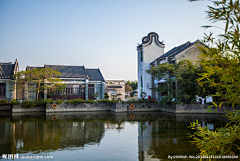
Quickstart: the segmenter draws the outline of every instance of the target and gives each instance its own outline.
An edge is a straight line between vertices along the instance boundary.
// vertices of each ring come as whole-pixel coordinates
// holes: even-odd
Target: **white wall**
[[[139,50],[138,53],[138,98],[140,98],[141,88],[141,75],[143,78],[143,93],[144,91],[147,95],[148,98],[149,94],[151,97],[151,91],[152,90],[148,89],[152,87],[152,80],[151,75],[146,73],[146,70],[150,69],[150,63],[160,56],[164,54],[164,47],[161,47],[157,45],[155,41],[155,37],[150,37],[154,39],[153,40],[151,44],[146,46],[143,45],[143,62],[141,62],[141,55]],[[143,71],[141,73],[141,67]]]
[[[139,49],[137,52],[137,57],[138,71],[138,98],[140,98],[141,88],[141,52]]]

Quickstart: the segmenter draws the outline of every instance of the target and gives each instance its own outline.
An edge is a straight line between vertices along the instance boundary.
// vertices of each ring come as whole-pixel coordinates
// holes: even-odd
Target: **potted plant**
[[[95,92],[97,93],[93,93],[94,100],[96,100],[98,98],[99,94],[99,92]]]
[[[147,95],[145,92],[141,92],[140,95],[140,96],[143,100]]]

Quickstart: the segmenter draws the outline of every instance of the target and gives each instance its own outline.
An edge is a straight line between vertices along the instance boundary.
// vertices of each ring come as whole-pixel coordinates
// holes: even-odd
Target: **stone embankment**
[[[55,112],[73,112],[80,111],[78,112],[97,111],[103,111],[120,112],[124,112],[131,111],[130,106],[131,105],[135,105],[131,107],[135,109],[132,109],[137,112],[148,111],[161,111],[161,107],[156,103],[99,103],[96,102],[92,103],[84,103],[77,105],[73,105],[62,103],[64,104],[57,105],[56,109],[55,106],[53,109],[52,105],[48,105],[46,108],[46,112],[48,113]]]
[[[170,105],[166,105],[162,106],[157,103],[107,103],[99,103],[95,102],[93,103],[83,103],[76,105],[63,103],[56,106],[56,107],[51,104],[46,107],[44,107],[22,108],[21,105],[13,105],[12,110],[13,113],[30,112],[44,112],[48,113],[69,112],[83,112],[104,111],[109,111],[117,113],[120,112],[133,112],[131,111],[140,112],[144,112],[161,111],[173,113],[179,113],[184,114],[191,113],[189,114],[208,113],[214,113],[223,114],[227,112],[225,111],[229,111],[232,110],[232,107],[228,107],[224,106],[220,108],[211,108],[213,112],[208,112],[208,108],[206,107],[209,105],[195,104],[188,104],[180,105],[182,104]],[[239,107],[235,107],[235,110],[240,109]],[[130,108],[135,108],[133,109]]]
[[[40,107],[26,108],[21,107],[21,104],[17,105],[13,105],[12,112],[13,113],[17,113],[32,112],[45,112],[46,110],[46,108],[44,107]]]

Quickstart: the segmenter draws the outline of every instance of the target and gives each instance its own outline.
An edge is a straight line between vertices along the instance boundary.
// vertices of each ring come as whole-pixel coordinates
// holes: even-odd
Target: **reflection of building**
[[[155,92],[157,93],[151,91],[149,88],[162,86],[166,81],[167,80],[163,79],[160,80],[156,78],[154,78],[149,74],[146,73],[146,70],[149,70],[151,66],[152,67],[156,67],[161,64],[173,64],[177,63],[182,60],[188,60],[195,61],[199,59],[198,57],[201,53],[199,49],[198,50],[198,46],[202,46],[204,44],[201,44],[199,40],[196,41],[191,43],[189,41],[183,44],[173,48],[167,52],[165,54],[164,52],[165,44],[164,44],[158,40],[159,37],[157,33],[151,32],[146,36],[142,38],[142,44],[138,45],[137,48],[137,52],[138,56],[137,60],[138,64],[138,96],[140,99],[140,93],[145,92],[149,97],[149,95],[153,98],[157,98],[157,99],[161,98],[164,94],[163,92]]]
[[[119,129],[117,130],[125,129],[125,122],[121,122],[117,123],[108,122],[103,125],[105,125],[105,129]]]
[[[15,62],[16,63],[0,63],[0,100],[3,99],[7,99],[9,101],[13,99],[15,99],[20,95],[17,95],[16,86],[15,88],[15,83],[12,79],[12,75],[17,73],[19,70],[19,66],[17,60],[17,58]]]
[[[125,100],[125,85],[124,80],[106,80],[107,85],[106,83],[105,88],[106,93],[108,93],[110,99],[118,99]]]
[[[50,68],[56,70],[57,70],[62,74],[59,78],[63,80],[63,82],[67,87],[62,91],[54,91],[53,99],[77,99],[79,98],[87,100],[88,99],[93,99],[93,93],[99,93],[98,98],[99,99],[104,99],[104,95],[105,87],[104,89],[105,81],[100,70],[98,69],[90,69],[86,68],[83,66],[75,66],[55,65],[46,65],[43,67],[33,67],[27,66],[26,70],[28,70],[38,68]],[[32,90],[28,90],[27,94],[25,95],[25,99],[29,99],[32,100],[36,99],[36,93]],[[48,92],[46,89],[45,92],[40,92],[40,97],[44,98],[45,99],[51,95],[51,91],[49,88]]]
[[[10,123],[9,119],[7,119],[3,122],[4,121],[0,121],[0,130],[1,128],[0,133],[0,156],[2,156],[2,154],[9,154],[13,153],[12,144],[12,142],[7,139],[12,138],[11,124]]]
[[[188,114],[181,114],[177,115],[169,114],[165,114],[161,116],[157,120],[151,121],[143,121],[138,123],[138,139],[139,161],[152,161],[155,159],[161,159],[166,160],[169,155],[197,155],[198,151],[195,147],[196,146],[191,144],[187,136],[193,132],[189,127],[189,122],[194,121],[198,119],[200,124],[204,127],[207,126],[209,130],[214,130],[218,127],[222,127],[222,125],[225,125],[224,120],[222,118],[215,115],[202,115],[194,114],[189,116]]]
[[[11,121],[6,119],[4,120],[0,120],[0,156],[3,154],[11,154],[31,152],[41,152],[51,150],[55,150],[67,148],[72,147],[83,147],[89,144],[99,144],[105,132],[104,125],[103,121],[90,121],[92,120],[84,121],[70,122],[60,121],[56,122],[50,121],[46,121],[46,118],[39,118],[35,119],[33,117],[29,119],[25,118],[22,120]]]
[[[148,122],[139,122],[138,125],[138,138],[139,154],[139,161],[147,160],[145,159],[148,157],[146,153],[151,147],[152,137],[151,135],[152,131],[152,126],[149,125]]]

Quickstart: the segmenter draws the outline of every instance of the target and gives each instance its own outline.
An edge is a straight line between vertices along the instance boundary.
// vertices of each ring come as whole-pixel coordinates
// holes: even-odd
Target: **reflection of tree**
[[[5,125],[9,130],[6,136],[6,130],[1,130],[5,132],[0,132],[1,137],[0,142],[1,147],[8,148],[9,146],[8,150],[4,150],[0,149],[0,153],[4,154],[19,153],[25,153],[31,151],[35,153],[46,151],[56,150],[60,148],[66,148],[74,146],[75,147],[83,147],[87,144],[98,144],[102,138],[104,134],[104,123],[100,121],[80,121],[76,122],[70,121],[67,122],[63,121],[48,121],[44,118],[37,118],[39,119],[31,118],[28,119],[26,118],[21,120],[10,122],[0,122],[1,129],[6,129]]]
[[[86,144],[91,144],[91,145],[100,143],[101,140],[104,134],[104,125],[102,122],[98,121],[85,121],[81,122],[75,122],[77,123],[76,126],[66,125],[64,126],[65,130],[61,141],[61,147],[59,148],[65,148],[71,146],[82,147]]]
[[[170,120],[168,121],[163,121],[165,122],[160,121],[156,121],[152,123],[153,128],[152,129],[152,139],[151,146],[148,152],[148,155],[152,155],[152,157],[164,159],[166,159],[168,155],[195,155],[198,153],[195,149],[189,142],[187,138],[187,134],[189,134],[190,130],[186,127],[189,126],[185,123],[180,123],[173,121],[175,120]]]
[[[1,128],[0,133],[0,157],[3,154],[8,154],[12,153],[12,142],[6,142],[6,141],[10,136],[10,124],[8,120],[9,119],[1,119],[0,124],[0,130]]]
[[[203,122],[214,123],[214,127],[220,127],[224,125],[224,121],[219,116],[215,116],[211,117],[209,115],[202,118],[200,116],[186,115],[169,115],[171,116],[163,115],[156,120],[144,122],[139,122],[139,161],[149,158],[167,159],[168,155],[196,155],[200,152],[188,141],[190,141],[187,137],[191,130],[187,128],[189,125],[190,119],[194,118],[194,119],[198,118]]]

